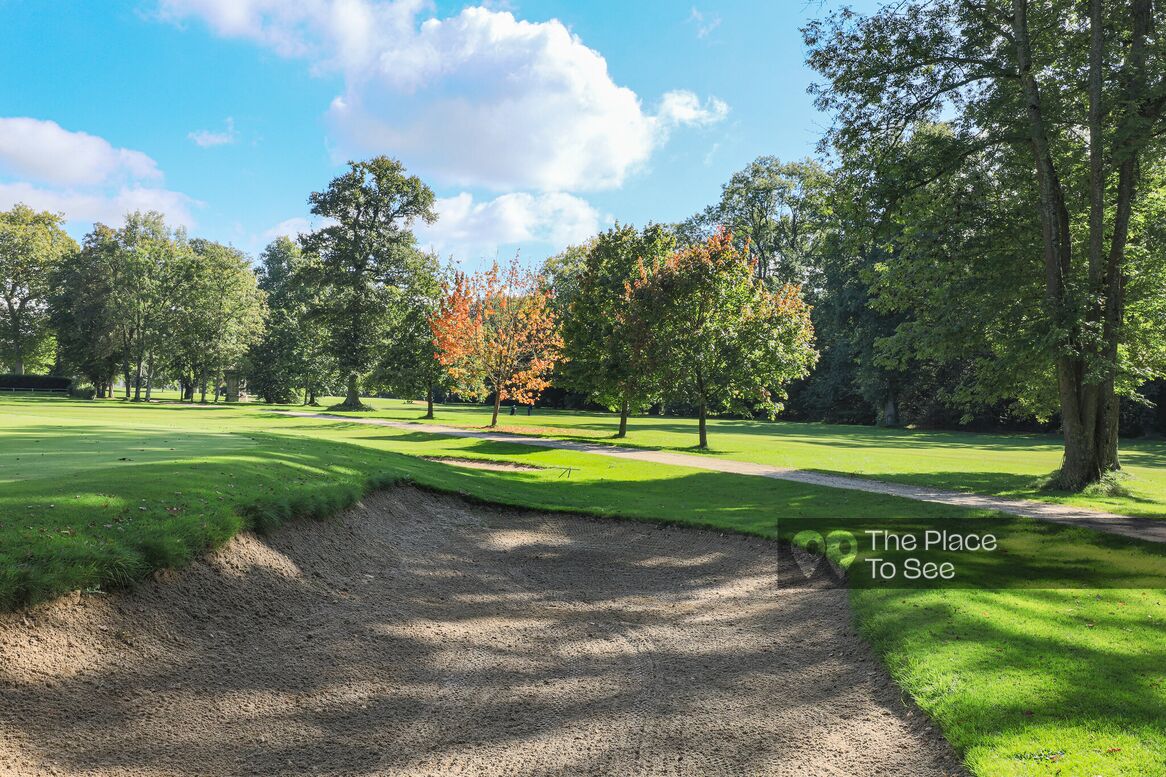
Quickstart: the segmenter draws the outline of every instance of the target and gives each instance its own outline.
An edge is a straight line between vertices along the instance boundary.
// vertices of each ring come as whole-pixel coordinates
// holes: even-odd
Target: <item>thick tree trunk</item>
[[[424,418],[429,419],[434,419],[434,389],[432,385],[430,385],[427,390],[427,411]]]
[[[359,384],[358,375],[354,372],[348,376],[347,389],[344,404],[351,407],[356,407],[360,405]]]
[[[621,405],[621,412],[618,432],[616,436],[618,438],[626,438],[628,418],[630,409],[629,402],[625,397]]]
[[[497,424],[500,405],[500,393],[495,391],[492,417],[490,427],[495,427]]]
[[[13,364],[13,368],[14,374],[19,375],[24,375],[24,363],[23,359],[21,355],[17,354],[15,360]]]
[[[141,397],[141,393],[143,370],[143,361],[140,357],[136,362],[134,381],[134,392],[133,401],[140,401]]]

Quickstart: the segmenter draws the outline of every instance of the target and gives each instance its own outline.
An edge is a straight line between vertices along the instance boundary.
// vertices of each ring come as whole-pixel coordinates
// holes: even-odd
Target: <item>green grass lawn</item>
[[[987,494],[1030,498],[1145,517],[1166,518],[1166,440],[1122,440],[1123,470],[1122,495],[1047,493],[1040,487],[1060,465],[1061,439],[1055,434],[988,434],[712,418],[709,429],[710,455],[759,463]],[[544,410],[510,416],[504,407],[498,423],[503,430],[568,438],[695,452],[697,422],[686,418],[642,416],[631,419],[627,439],[613,440],[619,417],[609,413]],[[490,408],[477,405],[452,404],[437,407],[435,423],[478,428],[489,423]],[[374,398],[366,401],[377,409],[369,415],[397,420],[422,420],[424,404]]]
[[[159,567],[179,565],[245,527],[268,529],[293,516],[326,517],[373,486],[404,479],[494,502],[699,525],[772,537],[806,527],[917,527],[990,525],[1007,531],[1007,555],[971,567],[972,581],[987,584],[1025,566],[1058,582],[1071,581],[1121,557],[1134,575],[1166,566],[1166,548],[1020,519],[862,493],[509,444],[441,437],[340,421],[288,417],[250,406],[196,408],[58,399],[0,398],[0,605],[10,607],[70,590],[126,584]],[[1166,593],[1162,589],[1109,587],[909,590],[856,586],[851,594],[858,624],[884,658],[896,680],[919,701],[979,775],[1160,775],[1166,772]],[[718,421],[711,440],[723,454],[750,460],[797,445],[824,458],[836,447],[847,452],[841,427],[758,424],[734,433],[740,422]],[[993,462],[1000,439],[1008,440],[1009,462],[1024,459],[1023,437],[989,438],[978,452],[970,435],[938,435],[963,441],[945,467],[959,467],[958,458]],[[505,472],[464,469],[421,458],[455,456],[525,462],[543,469]],[[688,421],[644,418],[632,434],[680,443]],[[886,449],[899,470],[932,464],[906,444],[880,443],[862,455]],[[581,415],[577,428],[603,435],[609,417]],[[381,413],[416,418],[422,408],[381,401]],[[472,426],[480,416],[457,410],[459,422]],[[648,420],[678,428],[645,430]],[[456,412],[442,409],[438,420],[451,421]],[[777,430],[775,441],[761,435],[759,429]],[[550,427],[548,415],[531,419]],[[554,414],[569,429],[568,414]]]

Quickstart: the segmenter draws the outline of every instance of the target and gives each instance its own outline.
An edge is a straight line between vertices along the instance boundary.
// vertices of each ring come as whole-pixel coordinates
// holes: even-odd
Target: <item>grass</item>
[[[1166,440],[1122,440],[1123,477],[1118,488],[1095,489],[1083,494],[1053,493],[1042,489],[1051,474],[1059,467],[1062,448],[1058,434],[989,434],[712,418],[709,429],[710,455],[745,461],[986,494],[1035,499],[1143,517],[1166,518]],[[673,450],[695,452],[696,425],[694,420],[671,417],[642,416],[631,419],[627,439],[614,440],[619,418],[609,413],[544,410],[509,416],[505,407],[498,423],[505,431]],[[490,409],[477,405],[452,404],[439,406],[433,423],[477,428],[489,423]],[[423,422],[424,405],[397,400],[369,399],[375,411],[364,416]]]
[[[1166,773],[1166,594],[1161,587],[1132,588],[1166,566],[1166,548],[1022,519],[855,492],[488,441],[459,439],[333,420],[295,418],[245,406],[203,408],[36,398],[0,398],[0,605],[11,607],[73,589],[127,585],[155,568],[179,565],[245,527],[267,530],[294,516],[327,517],[369,488],[401,480],[499,503],[696,525],[774,537],[805,529],[893,527],[901,532],[930,527],[992,527],[1008,554],[984,557],[967,566],[963,586],[928,591],[866,586],[858,578],[851,594],[857,621],[899,682],[936,721],[978,775],[1158,775]],[[752,430],[743,435],[773,455],[789,437],[804,438],[793,444],[830,451],[843,437],[833,428],[802,425],[774,443]],[[490,459],[534,464],[542,470],[499,472],[446,465],[422,456]],[[378,413],[416,418],[422,408],[376,402]],[[720,421],[712,432],[727,456],[734,422]],[[903,447],[883,446],[901,454],[896,467],[930,462]],[[548,428],[566,425],[566,415],[531,419]],[[972,436],[958,436],[968,459],[976,458]],[[1019,438],[1010,438],[1009,462],[1023,457]],[[992,460],[996,437],[988,437],[979,458]],[[658,429],[654,434],[679,438],[680,432]],[[439,422],[456,412],[439,409]],[[860,439],[871,430],[852,430]]]

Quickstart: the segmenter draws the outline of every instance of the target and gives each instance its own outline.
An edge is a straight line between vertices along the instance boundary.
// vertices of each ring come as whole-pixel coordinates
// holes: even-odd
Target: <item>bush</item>
[[[97,392],[95,387],[89,386],[78,387],[77,385],[69,389],[69,395],[74,398],[89,400],[93,400],[96,396]]]
[[[0,390],[47,391],[68,391],[71,387],[73,382],[71,378],[57,376],[35,375],[21,375],[5,374],[0,376]]]

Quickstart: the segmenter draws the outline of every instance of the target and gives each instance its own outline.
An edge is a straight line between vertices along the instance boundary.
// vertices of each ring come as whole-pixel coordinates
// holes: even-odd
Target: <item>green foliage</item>
[[[705,420],[707,413],[731,411],[742,413],[762,408],[772,416],[781,408],[779,400],[784,397],[784,383],[807,374],[817,359],[809,313],[798,287],[787,285],[772,293],[756,275],[748,254],[736,248],[730,233],[723,229],[706,242],[677,252],[651,276],[645,272],[628,291],[628,314],[633,322],[633,350],[647,358],[663,379],[667,396],[699,407],[700,448],[707,447]]]
[[[268,245],[260,255],[259,288],[267,295],[268,319],[262,339],[253,345],[246,361],[249,389],[268,402],[285,404],[293,402],[302,391],[306,403],[314,403],[316,395],[323,395],[338,384],[336,364],[328,349],[327,336],[320,319],[309,315],[320,293],[310,282],[312,259],[304,256],[298,244],[286,237],[280,237]]]
[[[664,263],[675,247],[675,239],[667,229],[658,225],[650,225],[641,231],[631,225],[617,225],[591,240],[584,250],[581,264],[571,275],[556,271],[556,297],[563,286],[569,300],[562,326],[566,361],[562,371],[568,384],[589,395],[592,400],[612,410],[619,410],[625,418],[628,412],[639,412],[660,394],[659,380],[645,351],[634,347],[635,324],[626,309],[626,289],[645,273],[648,277]],[[568,276],[573,281],[568,285],[562,282]]]
[[[63,230],[63,215],[46,212],[37,212],[21,203],[0,214],[0,362],[16,373],[44,370],[51,362],[51,340],[49,302],[52,292],[52,278],[58,267],[79,249],[76,244]]]
[[[433,317],[439,310],[443,294],[442,275],[436,256],[414,251],[405,261],[404,276],[395,291],[385,343],[380,352],[373,378],[373,384],[391,393],[408,399],[426,397],[429,404],[428,413],[432,412],[433,394],[449,385],[448,373],[438,359],[431,324]]]
[[[312,315],[322,322],[328,334],[331,352],[349,385],[345,405],[359,407],[359,379],[374,366],[378,345],[382,344],[393,300],[392,288],[402,281],[409,256],[415,249],[411,226],[419,218],[429,223],[436,219],[433,193],[417,176],[407,176],[400,162],[381,155],[367,161],[350,163],[348,172],[334,179],[324,191],[310,194],[311,213],[332,223],[301,238],[304,250],[319,260],[310,267],[310,280],[319,290],[319,297],[313,300]]]

